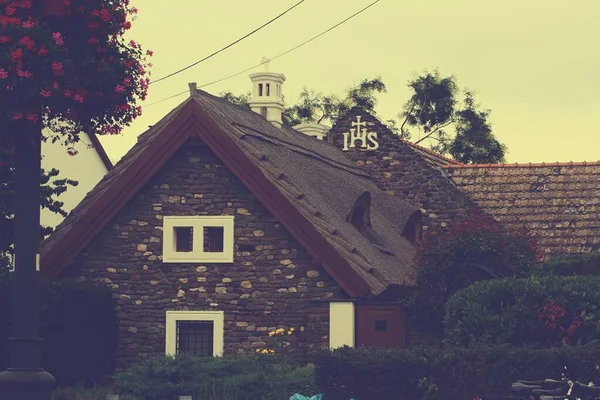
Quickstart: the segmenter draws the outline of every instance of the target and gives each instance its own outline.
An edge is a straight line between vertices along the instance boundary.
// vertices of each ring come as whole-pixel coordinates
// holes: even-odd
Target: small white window
[[[166,311],[165,353],[168,355],[188,354],[205,357],[214,357],[223,355],[224,342],[224,315],[223,311]]]
[[[164,216],[163,221],[163,262],[170,263],[196,262],[219,263],[233,263],[234,221],[234,216],[196,216],[192,217],[170,216]]]

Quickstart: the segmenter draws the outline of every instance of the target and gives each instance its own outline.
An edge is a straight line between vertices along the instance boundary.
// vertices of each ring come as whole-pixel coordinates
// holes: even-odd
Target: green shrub
[[[535,244],[530,236],[523,232],[508,230],[489,217],[474,211],[466,221],[457,224],[447,231],[433,231],[428,234],[416,260],[418,266],[416,274],[416,293],[404,301],[409,310],[415,327],[420,331],[441,337],[443,333],[443,321],[446,301],[457,291],[468,286],[474,282],[502,276],[519,277],[527,277],[538,256]]]
[[[311,367],[297,367],[283,362],[273,356],[257,356],[259,355],[219,358],[207,358],[179,355],[175,357],[161,356],[149,358],[138,364],[115,374],[114,378],[118,392],[143,400],[161,400],[184,395],[192,395],[204,400],[235,400],[286,399],[296,392],[311,394],[317,394]]]
[[[42,366],[55,377],[59,385],[68,386],[80,383],[88,385],[100,382],[114,371],[114,363],[117,349],[118,333],[117,317],[115,309],[116,303],[109,288],[104,285],[88,282],[77,282],[70,280],[60,280],[40,279],[40,334],[43,339],[42,354]],[[8,365],[8,338],[11,334],[12,294],[12,273],[0,273],[0,356],[0,368],[5,369]]]
[[[491,346],[475,345],[467,348],[463,347],[396,349],[353,349],[345,348],[322,354],[316,363],[315,378],[319,389],[326,400],[347,400],[353,397],[357,400],[463,400],[485,395],[510,395],[510,384],[517,379],[529,379],[560,378],[563,366],[567,366],[570,378],[586,381],[598,378],[595,367],[600,361],[600,347],[596,343],[582,346],[550,349],[520,348],[507,345]]]
[[[469,345],[475,343],[507,343],[518,346],[528,345],[549,346],[586,343],[600,338],[600,312],[597,307],[600,302],[600,277],[553,277],[516,279],[508,278],[478,282],[458,292],[447,302],[445,322],[445,343],[452,345]]]
[[[585,275],[600,276],[600,253],[592,253],[590,254],[583,254],[558,257],[539,264],[534,267],[532,274],[536,276],[562,276]]]

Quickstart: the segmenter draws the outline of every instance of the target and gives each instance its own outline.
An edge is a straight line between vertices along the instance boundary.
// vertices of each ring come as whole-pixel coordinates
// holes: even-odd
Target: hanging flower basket
[[[145,99],[149,82],[148,68],[152,65],[146,60],[153,52],[143,50],[137,42],[124,40],[124,34],[131,26],[137,10],[129,5],[129,0],[0,0],[0,125],[6,125],[12,121],[27,120],[38,123],[40,119],[53,134],[49,139],[59,141],[70,147],[79,140],[79,132],[102,134],[117,134],[142,113],[138,102]],[[10,140],[11,129],[0,129],[0,141]]]

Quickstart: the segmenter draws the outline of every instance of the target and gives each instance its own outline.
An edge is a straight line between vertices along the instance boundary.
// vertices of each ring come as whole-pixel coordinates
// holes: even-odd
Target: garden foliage
[[[600,330],[600,277],[571,276],[573,277],[552,277],[516,279],[508,278],[478,282],[458,292],[448,301],[445,322],[445,343],[453,345],[470,345],[476,343],[501,344],[506,343],[518,346],[533,345],[551,347],[587,343],[599,338]]]

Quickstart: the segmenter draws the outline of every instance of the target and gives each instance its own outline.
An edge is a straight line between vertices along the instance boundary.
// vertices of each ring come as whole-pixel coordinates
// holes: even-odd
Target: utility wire
[[[166,79],[170,77],[178,74],[202,62],[207,60],[238,43],[272,23],[296,7],[306,0],[300,0],[300,1],[267,22],[245,35],[240,38],[217,51],[205,57],[204,58],[185,67],[168,75],[152,81],[149,84],[155,83]]]
[[[228,76],[202,85],[197,87],[201,88],[224,81],[249,71],[266,63],[283,56],[307,44],[320,37],[341,25],[365,11],[380,1],[381,0],[376,0],[370,4],[357,12],[348,17],[331,27],[308,40],[278,55],[237,73]],[[146,106],[150,106],[172,98],[177,97],[190,92],[187,90],[147,105]]]

